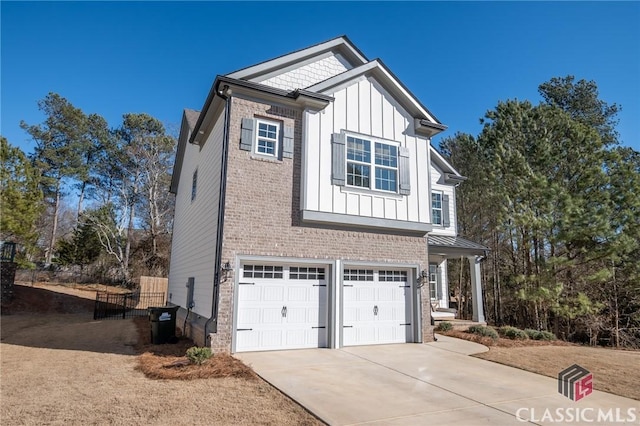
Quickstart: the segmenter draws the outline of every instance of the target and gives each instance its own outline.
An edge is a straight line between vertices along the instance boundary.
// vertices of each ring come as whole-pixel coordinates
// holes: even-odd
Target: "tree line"
[[[619,144],[616,128],[619,106],[599,99],[597,83],[568,77],[552,79],[538,86],[542,101],[537,106],[527,101],[509,100],[500,102],[481,119],[483,130],[476,136],[459,133],[440,142],[440,149],[457,169],[468,178],[457,190],[457,208],[460,233],[491,248],[483,267],[485,310],[489,323],[552,331],[567,340],[640,348],[640,152]],[[464,265],[464,259],[450,263],[450,275],[456,295],[461,301],[464,315],[468,313],[470,293]]]
[[[2,212],[0,228],[0,240],[19,243],[18,260],[21,267],[34,267],[36,263],[47,266],[93,268],[89,273],[114,282],[130,283],[135,274],[167,275],[174,200],[168,192],[176,140],[160,121],[147,114],[124,113],[121,125],[111,129],[106,120],[98,114],[87,114],[60,95],[51,92],[37,104],[46,118],[40,124],[19,123],[36,144],[33,153],[28,155],[1,136],[2,162]],[[65,204],[65,196],[74,194],[78,203],[73,207]]]
[[[596,83],[569,77],[554,78],[538,87],[542,100],[537,106],[528,101],[505,100],[482,117],[483,130],[476,136],[459,133],[442,140],[439,149],[468,180],[457,189],[458,233],[491,248],[482,266],[485,312],[489,323],[552,331],[563,339],[616,346],[640,347],[640,153],[620,144],[616,129],[619,106],[600,100]],[[82,112],[61,96],[51,93],[38,103],[46,118],[41,124],[20,124],[36,143],[34,153],[28,156],[2,138],[2,171],[0,240],[19,242],[22,266],[38,261],[62,266],[91,267],[118,282],[128,282],[138,274],[167,275],[174,200],[168,191],[176,141],[158,120],[146,114],[125,114],[119,127],[110,129],[102,116]],[[449,262],[450,287],[463,317],[471,317],[469,269],[464,258]],[[64,206],[64,196],[73,191],[77,196],[77,206]]]

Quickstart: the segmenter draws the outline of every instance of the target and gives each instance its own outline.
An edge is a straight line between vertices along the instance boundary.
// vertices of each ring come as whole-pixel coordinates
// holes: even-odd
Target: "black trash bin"
[[[177,342],[177,338],[175,334],[176,328],[176,315],[179,308],[178,306],[171,307],[167,306],[163,307],[152,307],[148,308],[151,325],[151,338],[152,344],[158,344],[173,343]]]

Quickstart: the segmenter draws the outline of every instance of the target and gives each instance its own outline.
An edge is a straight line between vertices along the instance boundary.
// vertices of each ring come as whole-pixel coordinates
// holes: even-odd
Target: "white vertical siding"
[[[371,217],[428,223],[430,202],[427,171],[429,140],[424,137],[416,136],[413,127],[413,117],[409,114],[373,78],[361,78],[345,88],[342,88],[331,94],[335,100],[320,113],[316,114],[305,112],[309,127],[306,143],[305,166],[306,172],[304,209],[310,210]],[[407,147],[410,153],[410,163],[411,193],[407,196],[376,191],[370,191],[332,185],[331,178],[332,159],[331,154],[331,133],[338,133],[344,130],[396,142],[401,146]]]
[[[186,284],[189,277],[195,277],[194,301],[195,305],[192,311],[204,317],[210,317],[211,310],[218,208],[222,142],[223,136],[224,115],[221,115],[201,150],[198,145],[187,144],[176,199],[169,281],[170,302],[185,307],[187,294]],[[192,174],[197,169],[198,171],[197,188],[195,201],[191,201]]]

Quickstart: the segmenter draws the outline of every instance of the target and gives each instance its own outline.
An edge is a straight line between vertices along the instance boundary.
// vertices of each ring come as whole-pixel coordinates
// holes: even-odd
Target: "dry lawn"
[[[0,344],[1,366],[0,425],[69,425],[100,424],[129,425],[164,424],[181,425],[271,425],[311,425],[322,424],[302,408],[265,382],[255,376],[186,380],[152,380],[136,369],[139,364],[138,351],[140,347],[137,328],[133,320],[92,321],[92,302],[68,295],[52,294],[41,288],[36,288],[37,295],[31,294],[33,305],[25,299],[4,307],[1,320],[2,334]],[[36,305],[44,303],[48,297],[54,305],[48,307],[41,313],[36,312]],[[66,307],[75,313],[58,313]],[[23,289],[16,288],[18,296]]]
[[[500,338],[496,340],[459,331],[450,331],[443,334],[484,344],[489,347],[489,351],[473,356],[555,378],[560,371],[574,364],[579,364],[593,373],[595,389],[634,399],[640,401],[640,368],[640,351],[622,350],[616,350],[605,348],[587,347],[560,341],[550,342],[527,340],[513,340]]]

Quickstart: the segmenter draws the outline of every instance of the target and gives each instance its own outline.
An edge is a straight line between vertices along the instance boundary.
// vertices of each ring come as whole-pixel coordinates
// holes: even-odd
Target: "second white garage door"
[[[314,266],[246,264],[242,266],[238,289],[238,298],[235,352],[327,347],[327,268]]]
[[[411,341],[411,286],[408,282],[408,271],[361,269],[345,269],[343,277],[343,346],[394,343],[402,343]]]

